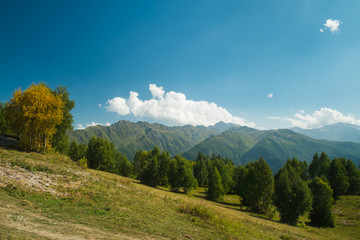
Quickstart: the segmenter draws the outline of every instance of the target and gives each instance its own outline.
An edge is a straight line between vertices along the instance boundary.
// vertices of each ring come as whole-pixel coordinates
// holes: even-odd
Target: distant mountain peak
[[[345,141],[360,142],[360,126],[352,124],[341,122],[333,124],[322,126],[323,127],[311,129],[293,128],[291,130],[305,135],[316,139],[323,139],[339,141]]]

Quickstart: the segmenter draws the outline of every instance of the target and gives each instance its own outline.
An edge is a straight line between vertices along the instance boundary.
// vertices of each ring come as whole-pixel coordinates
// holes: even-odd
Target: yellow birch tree
[[[19,146],[26,151],[39,151],[51,149],[50,141],[52,137],[56,132],[56,126],[62,122],[64,105],[63,101],[61,100],[61,96],[55,96],[45,84],[39,84],[37,85],[33,84],[26,91],[17,90],[13,93],[13,97],[8,104],[6,108],[6,114],[9,126],[13,133],[17,134],[20,139],[19,142]]]

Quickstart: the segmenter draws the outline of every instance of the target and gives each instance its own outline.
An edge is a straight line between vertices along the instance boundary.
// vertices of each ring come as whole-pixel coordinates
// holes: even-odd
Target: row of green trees
[[[344,158],[336,158],[331,161],[325,153],[322,153],[319,158],[318,154],[315,154],[311,163],[309,167],[309,174],[311,179],[314,179],[315,177],[319,177],[329,184],[333,190],[333,197],[337,200],[340,196],[345,194],[352,195],[360,195],[360,171],[352,161]]]
[[[82,164],[92,169],[114,173],[120,175],[129,177],[132,173],[132,166],[127,157],[116,150],[113,144],[101,138],[92,137],[88,144],[78,144],[75,142],[71,142],[68,153],[69,157],[73,160]]]
[[[133,175],[142,183],[154,187],[159,186],[170,187],[171,191],[177,192],[182,191],[186,193],[192,189],[197,186],[197,182],[193,175],[192,165],[189,161],[179,155],[177,155],[171,159],[169,152],[161,152],[158,147],[154,147],[154,149],[149,151],[143,151],[141,150],[136,153],[132,164],[133,168]]]
[[[232,193],[238,194],[241,199],[241,204],[258,213],[268,213],[274,204],[280,214],[282,222],[295,225],[300,216],[309,211],[312,225],[334,227],[334,221],[331,208],[336,199],[345,194],[360,195],[360,171],[352,161],[341,158],[336,158],[331,161],[324,152],[319,158],[317,152],[309,166],[306,161],[299,161],[295,158],[287,161],[285,165],[274,175],[265,160],[261,158],[257,161],[251,162],[244,166],[235,167],[231,161],[215,155],[210,157],[199,153],[195,162],[190,162],[180,156],[176,156],[172,160],[167,152],[161,152],[157,147],[150,151],[138,151],[133,162],[133,173],[142,183],[152,186],[169,186],[172,190],[177,191],[182,187],[185,193],[196,185],[207,188],[207,197],[214,201],[222,201],[225,194]],[[177,178],[183,185],[173,184]],[[192,173],[196,180],[194,184],[190,173]]]

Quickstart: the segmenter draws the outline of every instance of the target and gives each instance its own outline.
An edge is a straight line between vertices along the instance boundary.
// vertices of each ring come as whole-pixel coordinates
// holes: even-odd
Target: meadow
[[[294,227],[279,222],[279,215],[275,210],[269,215],[254,214],[239,205],[239,198],[235,195],[227,195],[222,203],[217,203],[205,200],[205,188],[198,188],[187,194],[174,193],[165,188],[153,188],[141,184],[136,180],[104,172],[81,168],[66,156],[49,153],[44,154],[19,152],[15,150],[0,148],[0,239],[360,239],[360,196],[342,196],[336,203],[333,208],[336,224],[336,228],[318,228],[309,226],[309,220],[306,215],[301,217],[298,226]]]

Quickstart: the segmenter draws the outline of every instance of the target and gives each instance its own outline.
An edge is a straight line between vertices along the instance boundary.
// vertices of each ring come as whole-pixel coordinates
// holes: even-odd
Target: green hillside
[[[238,196],[227,195],[223,203],[214,203],[204,199],[204,189],[199,189],[188,195],[172,193],[165,189],[148,187],[140,184],[135,180],[103,172],[80,168],[73,162],[64,156],[49,154],[26,153],[0,148],[0,239],[360,239],[360,220],[358,216],[360,209],[360,197],[348,196],[341,197],[334,208],[337,226],[333,229],[325,228],[317,228],[305,225],[309,220],[305,217],[300,219],[301,223],[298,227],[294,227],[279,223],[278,213],[271,221],[268,216],[255,214],[240,209]]]
[[[152,124],[145,122],[138,122],[120,121],[110,126],[98,126],[86,128],[85,130],[76,130],[70,134],[70,139],[79,143],[86,143],[90,140],[92,136],[101,137],[115,144],[116,149],[123,153],[131,160],[132,160],[137,150],[149,150],[156,146],[163,150],[169,151],[171,155],[173,155],[187,151],[195,145],[209,137],[218,134],[232,126],[224,123],[220,123],[214,126],[208,127],[195,127],[191,126],[175,127],[169,127],[159,124]]]
[[[116,149],[125,154],[131,161],[136,151],[141,150],[150,150],[156,145],[162,150],[169,151],[171,155],[182,153],[183,156],[190,160],[195,160],[198,152],[208,155],[219,154],[223,157],[231,159],[236,164],[240,164],[245,165],[247,162],[259,159],[261,157],[265,158],[272,169],[275,173],[285,163],[287,159],[295,157],[301,160],[311,161],[315,152],[326,152],[330,158],[339,157],[350,158],[357,166],[360,162],[360,143],[340,142],[314,139],[287,129],[261,131],[246,127],[234,127],[234,125],[219,123],[214,126],[208,127],[195,127],[191,126],[175,127],[169,127],[159,124],[152,124],[145,122],[138,122],[120,121],[108,127],[102,126],[91,127],[84,130],[79,130],[72,132],[69,139],[82,143],[87,143],[92,136],[100,137],[114,143]]]
[[[184,153],[183,156],[187,158],[192,160],[196,159],[198,153],[200,152],[209,156],[213,154],[220,155],[228,158],[235,162],[239,162],[241,156],[251,149],[256,143],[256,136],[252,136],[254,135],[252,131],[247,130],[251,128],[235,128],[224,132],[221,134],[207,139],[193,147],[192,149]]]
[[[317,140],[289,130],[283,129],[278,130],[260,131],[254,129],[243,127],[231,129],[211,138],[207,139],[183,154],[185,156],[192,160],[196,158],[197,153],[200,152],[207,154],[219,154],[225,157],[232,159],[235,164],[240,164],[245,165],[247,162],[259,159],[260,157],[264,157],[274,172],[283,166],[287,159],[295,157],[301,160],[311,161],[315,152],[326,152],[330,158],[341,157],[350,158],[357,166],[360,162],[360,144],[349,142],[339,142],[324,140]]]

